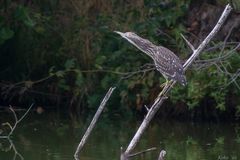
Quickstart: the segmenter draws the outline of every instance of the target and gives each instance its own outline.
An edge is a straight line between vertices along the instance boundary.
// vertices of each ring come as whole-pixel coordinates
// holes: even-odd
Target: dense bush
[[[71,108],[90,109],[96,107],[108,88],[117,84],[118,92],[114,94],[111,100],[111,107],[107,110],[111,114],[118,114],[129,108],[138,109],[145,104],[151,103],[160,89],[160,84],[165,81],[156,70],[136,73],[145,63],[152,63],[151,59],[133,47],[113,32],[114,30],[127,31],[133,31],[157,44],[161,44],[171,49],[182,59],[186,59],[189,55],[189,51],[179,33],[186,33],[185,23],[190,0],[183,1],[177,0],[159,2],[151,0],[131,1],[106,1],[102,0],[62,1],[53,0],[47,1],[24,1],[24,2],[4,0],[0,5],[0,69],[2,102],[15,103],[20,102],[25,103],[33,100],[40,104],[53,104],[60,103]],[[230,80],[226,74],[220,72],[215,65],[198,70],[194,69],[187,72],[188,86],[184,88],[178,85],[172,91],[170,97],[172,104],[182,103],[191,109],[200,105],[205,98],[214,100],[209,105],[214,105],[217,109],[225,110],[227,105],[231,105],[240,112],[238,103],[225,103],[230,99],[238,102],[227,95],[239,94],[239,90],[232,85],[227,85]],[[238,69],[239,56],[235,56],[224,63],[234,71]],[[218,51],[211,53],[212,57],[218,56]],[[203,54],[202,59],[209,59],[208,54]]]

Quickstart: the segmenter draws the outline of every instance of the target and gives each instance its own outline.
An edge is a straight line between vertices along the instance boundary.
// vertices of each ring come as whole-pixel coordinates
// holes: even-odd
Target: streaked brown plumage
[[[117,33],[127,40],[132,44],[152,58],[155,64],[157,70],[166,78],[167,82],[169,81],[167,80],[174,80],[178,82],[184,86],[187,84],[185,75],[184,74],[183,66],[180,60],[173,52],[166,48],[162,46],[157,46],[148,40],[143,38],[132,32],[128,32],[124,33],[118,31],[114,31]]]

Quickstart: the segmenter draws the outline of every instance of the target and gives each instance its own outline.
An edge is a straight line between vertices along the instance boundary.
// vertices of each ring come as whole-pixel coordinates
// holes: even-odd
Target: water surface
[[[158,154],[160,149],[163,149],[167,151],[166,160],[240,160],[240,128],[237,124],[221,123],[198,123],[167,121],[153,122],[145,133],[136,149],[138,151],[153,147],[157,147],[156,151],[149,152],[142,156],[136,157],[132,159],[153,160],[157,160]],[[15,131],[10,142],[6,139],[0,139],[0,160],[9,160],[14,159],[15,154],[14,149],[26,160],[71,160],[78,144],[90,120],[72,120],[69,118],[63,117],[58,114],[50,113],[45,113],[38,115],[32,112],[21,122]],[[101,117],[94,131],[89,138],[81,154],[81,160],[110,160],[119,159],[120,151],[120,147],[126,147],[134,134],[140,123],[140,121],[132,120],[126,120],[119,118],[109,120]],[[6,118],[6,120],[10,121],[10,116]],[[1,123],[3,123],[3,119],[1,116]],[[12,142],[13,147],[9,148]]]

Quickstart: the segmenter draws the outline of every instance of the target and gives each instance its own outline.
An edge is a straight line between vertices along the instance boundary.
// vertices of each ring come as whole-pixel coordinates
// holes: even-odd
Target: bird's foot
[[[167,81],[160,85],[161,88],[163,88],[169,83],[168,79]]]

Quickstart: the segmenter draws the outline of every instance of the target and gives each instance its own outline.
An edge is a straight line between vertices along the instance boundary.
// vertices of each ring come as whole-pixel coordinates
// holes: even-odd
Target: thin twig
[[[0,138],[8,138],[8,140],[13,133],[17,126],[26,116],[29,112],[33,106],[35,104],[31,104],[31,105],[26,112],[22,115],[20,119],[19,120],[12,106],[10,104],[10,106],[9,110],[13,113],[15,121],[14,125],[13,126],[8,122],[2,123],[2,125],[5,125],[9,127],[10,129],[10,131],[8,135],[4,136],[0,136]]]
[[[9,109],[12,111],[12,112],[14,116],[15,120],[15,123],[10,132],[8,135],[10,137],[17,126],[17,124],[21,122],[25,117],[31,109],[32,108],[34,104],[31,104],[31,105],[28,109],[22,116],[20,119],[18,119],[16,114],[13,108],[12,107],[11,105]]]
[[[196,50],[194,50],[192,55],[187,61],[184,65],[184,70],[188,70],[187,69],[192,63],[199,55],[206,46],[210,41],[217,33],[220,29],[223,24],[227,18],[232,9],[232,7],[228,4],[225,8],[220,18],[219,19],[219,20],[213,29],[209,34],[199,46]]]
[[[14,160],[18,157],[22,160],[24,159],[22,155],[18,152],[14,144],[10,138],[8,138],[9,143],[10,141],[11,146],[10,146],[13,150],[14,151],[14,155],[13,160]]]
[[[10,104],[10,108],[9,108],[11,112],[12,112],[14,116],[15,122],[13,126],[8,122],[3,123],[2,125],[6,125],[7,126],[11,129],[8,135],[6,136],[0,136],[0,138],[3,138],[8,140],[10,144],[7,151],[10,151],[12,149],[14,152],[13,160],[14,160],[18,157],[22,160],[24,159],[22,155],[18,152],[14,144],[11,139],[11,136],[19,123],[24,119],[29,112],[33,106],[35,104],[31,104],[31,105],[26,112],[22,115],[20,119],[19,120],[12,106]]]
[[[78,146],[74,155],[75,159],[78,160],[79,158],[79,154],[81,150],[86,142],[91,132],[95,126],[96,123],[98,119],[106,104],[106,103],[109,99],[112,93],[115,89],[115,87],[111,87],[106,94],[100,105],[91,122],[89,126],[81,140]]]
[[[183,34],[180,34],[181,36],[185,41],[191,50],[194,51],[195,49],[193,45],[185,38]]]
[[[164,95],[168,93],[174,85],[177,82],[171,80],[163,89],[160,93],[158,97],[156,98],[154,103],[147,114],[142,123],[138,129],[130,143],[127,148],[124,154],[125,155],[129,155],[129,153],[133,150],[140,139],[140,138],[148,126],[150,122],[161,106],[161,105],[164,101]],[[225,8],[215,27],[213,29],[200,45],[199,45],[197,49],[194,50],[192,56],[188,59],[184,65],[184,70],[186,71],[187,69],[199,55],[201,52],[207,45],[214,36],[219,31],[221,26],[222,26],[229,14],[232,9],[232,7],[228,4]]]
[[[127,156],[130,158],[131,158],[140,154],[143,154],[147,152],[153,151],[157,149],[156,147],[152,147],[154,148],[150,148],[136,153],[134,153],[130,155]]]

